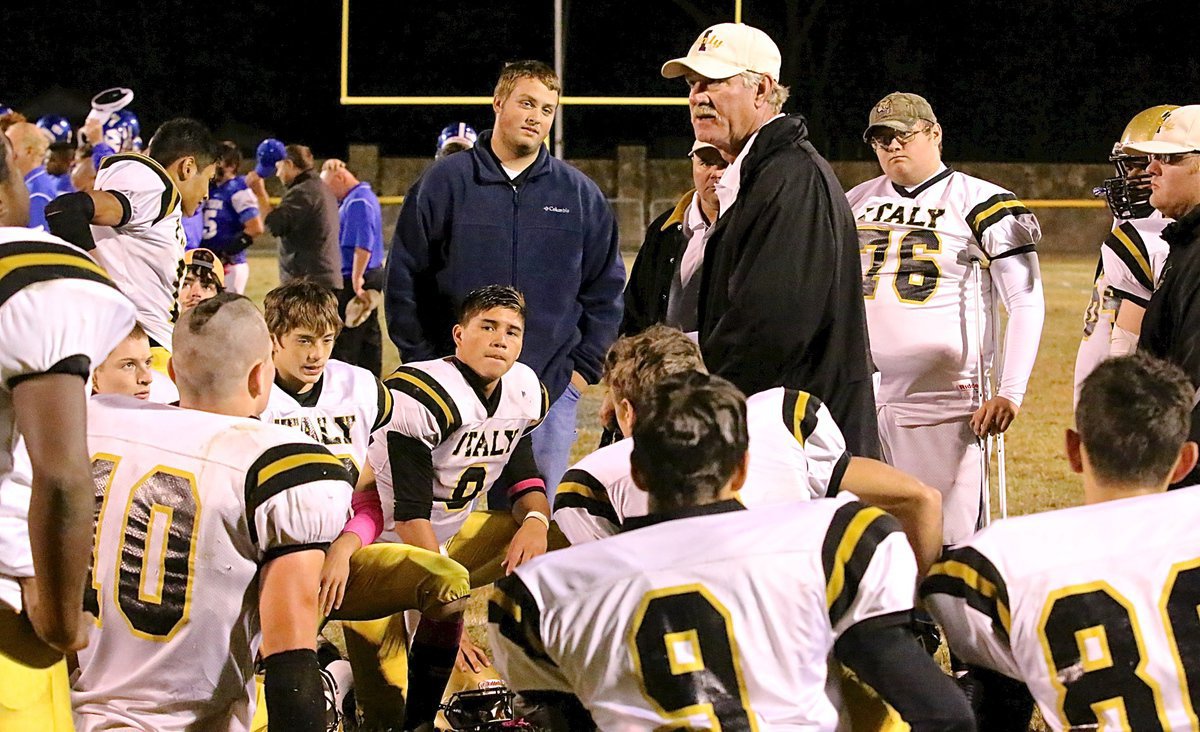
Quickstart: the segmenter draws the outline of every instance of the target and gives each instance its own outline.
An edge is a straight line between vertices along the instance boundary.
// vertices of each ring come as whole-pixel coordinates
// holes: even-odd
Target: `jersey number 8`
[[[1052,684],[1058,693],[1058,712],[1065,726],[1082,727],[1099,723],[1098,717],[1112,717],[1108,721],[1120,720],[1121,728],[1152,731],[1171,729],[1164,706],[1161,687],[1146,670],[1150,661],[1134,606],[1106,581],[1062,588],[1048,596],[1038,629]],[[1192,730],[1198,727],[1196,708],[1200,693],[1200,559],[1173,565],[1159,602],[1161,618],[1178,677],[1180,690]]]

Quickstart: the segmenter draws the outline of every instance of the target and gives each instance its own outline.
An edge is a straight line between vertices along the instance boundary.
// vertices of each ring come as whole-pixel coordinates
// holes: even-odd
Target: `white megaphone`
[[[130,104],[134,97],[134,93],[131,89],[122,87],[114,87],[103,91],[94,96],[91,101],[91,111],[87,114],[86,122],[96,121],[103,124],[111,114],[124,108]]]

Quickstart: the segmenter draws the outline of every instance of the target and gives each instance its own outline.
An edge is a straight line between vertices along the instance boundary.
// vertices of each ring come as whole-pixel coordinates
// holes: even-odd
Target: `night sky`
[[[1200,1],[1168,3],[1140,0],[947,2],[935,0],[882,3],[812,0],[743,0],[744,20],[772,34],[784,53],[783,82],[793,89],[785,111],[806,114],[815,144],[830,159],[867,159],[869,151],[859,138],[871,105],[892,90],[916,91],[929,98],[946,132],[946,155],[951,160],[1101,162],[1131,115],[1152,104],[1200,102]],[[195,116],[248,149],[267,134],[311,145],[319,155],[343,155],[349,142],[379,142],[387,154],[431,156],[437,133],[448,122],[464,119],[482,130],[492,123],[488,107],[351,107],[339,105],[340,0],[315,4],[257,1],[190,3],[167,1],[127,5],[108,2],[23,3],[0,11],[9,52],[0,84],[0,100],[32,118],[54,111],[81,121],[92,93],[113,85],[132,86],[145,140],[156,125],[175,115]],[[350,94],[355,95],[489,95],[503,61],[531,57],[553,62],[553,0],[351,2]],[[566,90],[571,95],[684,95],[684,82],[659,78],[661,62],[683,53],[706,24],[733,19],[733,0],[641,0],[630,2],[568,0]],[[679,154],[691,139],[686,108],[574,108],[565,109],[567,157],[611,156],[616,143],[646,143],[652,157]]]

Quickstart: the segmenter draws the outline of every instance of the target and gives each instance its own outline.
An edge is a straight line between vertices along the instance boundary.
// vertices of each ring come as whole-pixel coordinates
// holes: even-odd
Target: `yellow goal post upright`
[[[363,96],[350,94],[349,85],[350,21],[350,0],[342,0],[340,63],[340,103],[344,106],[491,106],[492,96],[447,96],[429,95]],[[688,99],[685,94],[667,97],[623,96],[563,96],[560,100],[560,109],[565,106],[688,106]],[[1023,199],[1027,206],[1038,208],[1101,208],[1106,205],[1103,200],[1077,199]],[[743,0],[734,0],[734,22],[742,22]],[[561,27],[556,38],[556,61],[561,65],[562,50]],[[403,196],[389,196],[386,204],[401,204]],[[561,132],[561,116],[555,122]],[[561,137],[557,146],[557,152],[561,154]],[[561,8],[560,1],[556,0],[556,11]]]

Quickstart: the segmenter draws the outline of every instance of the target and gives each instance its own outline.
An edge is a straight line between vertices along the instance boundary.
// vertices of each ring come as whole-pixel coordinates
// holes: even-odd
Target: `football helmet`
[[[451,730],[455,732],[497,732],[501,730],[534,730],[533,725],[515,715],[513,706],[514,694],[500,682],[495,682],[478,689],[461,691],[452,695],[448,701],[439,705]]]
[[[435,158],[440,159],[452,153],[472,148],[478,139],[477,133],[471,126],[464,122],[458,122],[447,126],[441,131],[438,138]]]
[[[74,143],[74,130],[68,119],[65,116],[52,114],[43,116],[37,120],[36,125],[46,133],[52,143]]]
[[[128,109],[122,109],[110,114],[102,126],[104,142],[118,152],[140,152],[142,148],[142,140],[140,136],[140,124],[136,115]]]
[[[1149,162],[1146,156],[1126,153],[1124,149],[1127,144],[1135,142],[1144,142],[1153,138],[1169,112],[1177,109],[1178,105],[1157,105],[1144,110],[1133,117],[1127,125],[1118,141],[1114,144],[1108,160],[1114,164],[1116,176],[1104,180],[1102,185],[1093,189],[1094,196],[1104,196],[1115,218],[1123,220],[1148,217],[1154,210],[1149,203],[1150,193],[1150,176],[1144,172]]]

